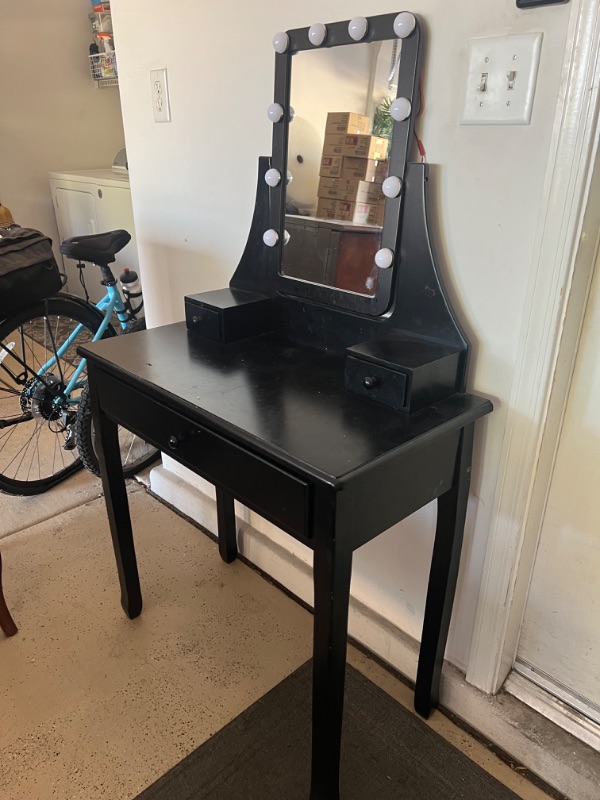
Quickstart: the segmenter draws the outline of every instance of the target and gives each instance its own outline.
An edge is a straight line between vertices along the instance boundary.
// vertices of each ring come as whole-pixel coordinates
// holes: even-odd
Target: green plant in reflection
[[[374,114],[373,127],[372,131],[373,135],[388,139],[388,153],[391,142],[394,121],[390,113],[390,107],[393,101],[391,97],[385,97],[376,108]]]

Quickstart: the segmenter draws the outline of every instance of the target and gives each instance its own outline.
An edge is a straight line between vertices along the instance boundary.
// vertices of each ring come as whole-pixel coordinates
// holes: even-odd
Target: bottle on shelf
[[[113,38],[111,33],[97,33],[96,36],[100,43],[100,45],[103,49],[105,53],[112,53],[114,50],[113,42]]]

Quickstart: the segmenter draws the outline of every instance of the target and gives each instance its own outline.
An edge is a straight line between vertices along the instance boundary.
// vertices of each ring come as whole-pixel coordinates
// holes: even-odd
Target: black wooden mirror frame
[[[279,171],[282,178],[279,185],[270,189],[268,225],[280,235],[275,247],[264,246],[274,261],[277,290],[282,294],[298,297],[329,306],[372,316],[379,316],[388,311],[393,301],[395,281],[399,265],[403,190],[397,198],[386,198],[381,244],[381,248],[389,248],[395,254],[391,268],[379,269],[376,294],[368,296],[307,282],[282,274],[285,222],[286,184],[289,134],[291,98],[292,58],[299,52],[349,45],[354,45],[395,39],[394,22],[400,12],[368,17],[368,30],[363,39],[358,42],[351,38],[348,28],[350,20],[328,24],[326,41],[318,48],[309,41],[309,27],[287,31],[289,46],[285,53],[275,53],[275,70],[274,102],[280,104],[284,111],[282,119],[273,124],[273,144],[271,166]],[[418,86],[421,33],[418,19],[414,14],[416,22],[413,32],[403,39],[399,70],[397,96],[407,98],[411,104],[411,114],[406,120],[394,123],[389,160],[389,175],[400,177],[403,186],[415,115],[418,111],[415,102]]]

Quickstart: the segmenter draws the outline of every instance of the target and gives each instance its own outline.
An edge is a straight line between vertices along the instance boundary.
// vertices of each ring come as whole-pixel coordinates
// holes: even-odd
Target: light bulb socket
[[[416,27],[416,17],[411,12],[403,11],[397,15],[393,23],[394,31],[399,38],[404,39],[412,34]]]
[[[273,38],[273,46],[276,52],[280,54],[285,53],[288,49],[290,44],[290,40],[289,35],[285,32],[278,32]]]
[[[310,26],[308,32],[308,36],[309,40],[313,46],[317,47],[323,44],[327,36],[327,29],[325,25],[321,23],[317,23]]]
[[[282,119],[284,114],[284,110],[282,106],[278,103],[273,103],[269,105],[267,111],[267,115],[269,119],[273,124],[278,123]]]
[[[263,235],[263,243],[269,247],[273,247],[276,246],[279,240],[279,235],[277,231],[273,229],[268,229]]]
[[[402,179],[396,176],[390,176],[385,179],[382,185],[382,191],[385,196],[390,199],[398,197],[402,190]]]
[[[404,97],[399,97],[394,100],[389,109],[391,117],[397,122],[401,122],[409,118],[411,114],[412,108],[410,100]]]
[[[354,17],[349,23],[348,28],[348,32],[351,38],[356,41],[361,41],[366,36],[369,25],[368,20],[364,17]]]
[[[394,254],[392,250],[388,248],[381,248],[375,255],[375,262],[378,267],[384,269],[390,268],[392,266],[394,259]]]
[[[270,168],[265,174],[264,178],[267,185],[273,188],[279,185],[281,181],[281,175],[280,171],[274,168]]]

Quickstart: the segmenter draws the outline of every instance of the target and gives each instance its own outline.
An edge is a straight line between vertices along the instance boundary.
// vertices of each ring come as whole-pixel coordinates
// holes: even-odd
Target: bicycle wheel
[[[75,427],[75,433],[77,445],[84,466],[96,476],[100,476],[100,466],[96,451],[96,442],[91,410],[88,387],[86,386],[82,392]],[[119,426],[119,440],[124,476],[131,477],[158,459],[160,451],[126,429]],[[125,335],[140,330],[145,330],[145,319],[132,321],[119,335]]]
[[[73,427],[86,378],[85,369],[68,399],[63,391],[81,361],[76,351],[79,345],[91,342],[102,321],[102,313],[76,298],[64,295],[38,303],[0,323],[0,490],[13,494],[31,495],[44,492],[81,468],[82,464],[74,444]],[[109,326],[104,337],[116,335],[113,327]],[[77,334],[72,341],[67,341],[76,330]],[[42,368],[50,362],[46,371]]]

